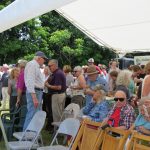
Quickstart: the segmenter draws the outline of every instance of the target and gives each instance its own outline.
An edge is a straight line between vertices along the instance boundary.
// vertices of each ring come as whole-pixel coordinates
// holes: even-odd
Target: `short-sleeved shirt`
[[[93,90],[95,87],[95,86],[99,84],[102,85],[105,92],[108,92],[108,84],[104,78],[102,76],[98,75],[95,81],[89,81],[91,80],[87,79],[87,84],[90,88],[91,89]],[[88,95],[87,93],[86,98],[86,104],[87,106],[89,102],[90,103],[92,100],[92,95]]]
[[[66,79],[65,75],[63,71],[59,69],[55,69],[57,70],[53,72],[48,81],[49,84],[52,85],[57,86],[61,86],[61,90],[58,90],[48,89],[48,91],[50,94],[61,93],[65,92],[66,90]]]

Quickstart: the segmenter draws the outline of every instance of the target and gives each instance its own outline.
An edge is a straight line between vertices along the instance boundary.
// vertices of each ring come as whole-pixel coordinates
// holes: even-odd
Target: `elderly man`
[[[106,124],[110,124],[108,125],[121,129],[125,130],[130,128],[133,123],[134,123],[135,119],[135,113],[133,107],[127,103],[126,94],[122,91],[117,91],[115,94],[114,99],[115,103],[113,108],[112,109],[108,114],[107,118],[103,121],[102,125]]]
[[[54,122],[56,122],[60,121],[60,119],[64,109],[65,100],[66,96],[65,94],[66,88],[66,79],[65,75],[62,70],[61,71],[58,67],[58,61],[55,59],[53,59],[48,62],[48,65],[52,74],[45,84],[48,88],[48,91],[51,95],[52,104],[52,108],[53,118]],[[49,104],[49,110],[51,109]]]
[[[26,68],[25,66],[24,76],[26,88],[27,107],[27,112],[25,121],[23,130],[25,130],[30,122],[36,111],[40,110],[42,105],[42,97],[44,85],[44,78],[40,70],[40,66],[42,66],[47,58],[43,52],[39,51],[35,53],[35,56],[33,60],[27,63]]]
[[[87,105],[92,101],[92,97],[94,93],[94,90],[95,86],[99,84],[102,85],[105,92],[108,92],[108,85],[106,81],[103,77],[104,76],[99,75],[99,72],[97,71],[95,66],[94,65],[90,65],[87,70],[87,84],[88,88],[85,90],[86,98],[86,105]]]

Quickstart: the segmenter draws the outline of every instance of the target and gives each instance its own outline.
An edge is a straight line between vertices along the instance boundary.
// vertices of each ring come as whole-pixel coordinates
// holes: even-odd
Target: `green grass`
[[[51,141],[51,139],[52,135],[47,131],[43,129],[41,133],[42,133],[42,137],[44,145],[45,146],[46,146],[50,145]],[[3,138],[0,142],[0,150],[6,150],[4,141]]]

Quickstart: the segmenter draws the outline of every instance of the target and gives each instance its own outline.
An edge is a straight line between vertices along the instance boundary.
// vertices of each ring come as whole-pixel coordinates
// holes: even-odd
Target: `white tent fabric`
[[[95,41],[100,44],[105,45],[118,51],[119,52],[136,51],[141,50],[145,51],[150,50],[150,0],[79,0],[66,6],[64,6],[60,9],[58,9],[58,12],[68,19],[72,23],[89,36]]]
[[[146,51],[150,50],[150,10],[149,8],[150,4],[150,0],[78,0],[73,3],[67,4],[75,0],[15,0],[14,2],[2,10],[0,12],[0,33],[12,27],[38,16],[55,9],[77,27],[86,34],[99,44],[107,46],[119,52],[136,51],[140,50]]]
[[[8,29],[24,22],[38,16],[43,14],[60,7],[69,3],[76,0],[15,0],[15,1],[2,10],[0,12],[0,33]]]

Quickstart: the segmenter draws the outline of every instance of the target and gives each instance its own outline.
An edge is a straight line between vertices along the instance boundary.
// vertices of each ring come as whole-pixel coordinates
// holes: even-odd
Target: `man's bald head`
[[[115,94],[115,97],[124,98],[126,99],[126,95],[124,91],[119,90],[119,92],[118,90]]]

